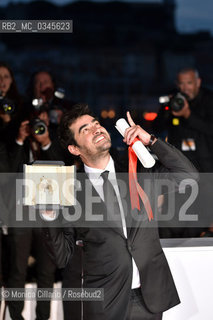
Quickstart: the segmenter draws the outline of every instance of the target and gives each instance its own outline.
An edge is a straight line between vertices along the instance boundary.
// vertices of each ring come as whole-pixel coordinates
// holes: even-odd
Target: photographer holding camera
[[[167,130],[168,141],[179,149],[190,159],[200,172],[213,172],[213,125],[213,92],[205,88],[201,87],[201,79],[197,70],[193,68],[186,68],[179,71],[177,75],[177,86],[179,91],[179,96],[170,96],[167,101],[161,99],[162,104],[157,117],[154,122],[154,128],[156,132],[161,133]]]
[[[42,236],[40,228],[25,228],[15,227],[15,226],[15,222],[11,222],[14,226],[14,227],[9,228],[8,245],[10,252],[10,264],[8,274],[9,274],[7,284],[8,288],[24,288],[27,277],[28,263],[29,256],[32,255],[35,259],[36,280],[38,288],[52,288],[55,277],[55,266],[46,254]],[[42,152],[51,152],[51,149],[54,148],[54,143],[51,142],[48,127],[48,116],[46,112],[41,112],[38,119],[41,119],[40,124],[37,129],[31,123],[31,119],[22,121],[19,128],[17,136],[10,150],[10,155],[11,169],[16,172],[23,170],[23,164],[28,164],[36,160],[46,160],[49,156],[42,156]],[[8,301],[8,305],[11,319],[23,319],[22,314],[24,305],[24,301],[18,300],[20,301]],[[36,319],[48,319],[50,315],[50,300],[45,301],[38,301],[36,309]],[[10,212],[11,210],[10,219],[13,221],[16,208],[14,201],[11,198]],[[43,131],[39,130],[42,125]]]
[[[28,88],[27,93],[28,98],[30,98],[34,106],[37,110],[41,107],[47,111],[50,121],[50,123],[56,126],[59,124],[64,111],[70,108],[74,103],[65,99],[65,92],[63,88],[59,88],[56,86],[56,82],[52,74],[48,71],[44,70],[39,71],[34,73],[31,77]]]
[[[182,151],[186,157],[188,157],[199,171],[205,173],[213,173],[213,92],[201,86],[202,81],[197,70],[193,68],[184,68],[179,71],[177,75],[177,85],[178,93],[160,98],[161,106],[157,117],[154,122],[154,130],[159,134],[166,133],[169,142]],[[199,222],[194,227],[190,227],[186,224],[182,226],[178,220],[175,228],[166,228],[160,231],[163,237],[194,237],[202,235],[209,236],[213,236],[211,229],[212,221],[212,216],[210,200],[211,198],[210,190],[212,189],[212,179],[211,174],[205,175],[200,175],[199,192],[197,199],[190,210],[199,214]],[[189,198],[190,194],[182,194],[176,193],[176,212],[179,212],[180,208]],[[166,198],[164,202],[162,210],[166,212]],[[169,224],[174,226],[174,220]],[[211,227],[208,229],[205,227]]]
[[[57,135],[57,128],[64,110],[72,107],[72,103],[64,99],[64,93],[58,89],[56,89],[54,78],[48,71],[40,71],[33,74],[30,80],[27,92],[27,98],[24,105],[24,111],[14,143],[10,150],[10,154],[12,162],[12,171],[19,171],[23,163],[29,163],[38,160],[47,160],[64,161],[66,165],[71,165],[72,161],[68,156],[68,152],[64,152],[60,145]]]
[[[32,95],[28,95],[25,105],[25,111],[19,126],[18,132],[10,151],[11,166],[12,170],[16,172],[22,170],[24,164],[28,164],[36,160],[64,160],[62,149],[57,139],[56,134],[57,123],[50,123],[49,111],[53,106],[54,97],[49,95],[54,92],[54,83],[49,73],[45,72],[39,72],[33,76],[32,86]],[[12,227],[9,231],[10,264],[8,281],[7,285],[11,288],[24,288],[27,274],[27,264],[29,255],[33,252],[33,256],[36,260],[36,277],[38,288],[52,288],[55,278],[55,272],[56,268],[54,264],[46,253],[46,249],[44,245],[42,234],[40,228],[18,228]],[[50,315],[50,299],[46,301],[38,301],[36,309],[36,320],[48,319]],[[23,309],[24,301],[8,301],[10,315],[12,319],[23,319],[21,314]],[[57,108],[63,112],[61,105]],[[36,98],[38,103],[33,103]],[[12,208],[11,213],[16,209]]]

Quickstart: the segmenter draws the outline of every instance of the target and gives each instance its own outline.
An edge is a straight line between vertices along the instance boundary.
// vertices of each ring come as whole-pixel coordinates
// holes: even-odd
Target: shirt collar
[[[111,156],[110,157],[109,161],[106,167],[104,168],[106,169],[99,169],[90,167],[84,164],[84,169],[86,173],[89,177],[89,179],[99,179],[99,178],[102,173],[102,172],[106,171],[106,170],[110,172],[110,174],[114,174],[115,172],[114,162]]]

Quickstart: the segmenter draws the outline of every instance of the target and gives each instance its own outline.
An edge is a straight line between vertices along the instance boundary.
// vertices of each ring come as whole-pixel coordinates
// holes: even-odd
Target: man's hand
[[[125,130],[124,140],[123,141],[129,145],[131,144],[136,137],[138,137],[144,145],[148,145],[150,140],[151,135],[148,133],[138,125],[135,124],[131,117],[130,113],[128,111],[127,113],[127,117],[130,127]]]
[[[173,111],[172,112],[173,115],[179,117],[184,117],[185,119],[189,118],[189,117],[191,113],[191,112],[188,101],[185,98],[184,106],[181,110],[177,112]]]
[[[47,112],[45,111],[43,112],[41,112],[38,117],[41,120],[46,124],[46,128],[47,127],[45,132],[41,135],[39,135],[33,134],[34,139],[41,144],[42,147],[44,147],[50,144],[51,144],[51,140],[50,140],[48,127],[49,125],[49,117]]]
[[[19,128],[18,136],[16,140],[18,141],[16,142],[24,143],[25,139],[30,135],[29,122],[28,120],[21,122],[21,124]]]
[[[54,210],[40,210],[40,213],[43,219],[43,220],[48,221],[54,221],[57,217],[57,212]]]
[[[3,121],[5,123],[9,123],[11,121],[11,117],[10,114],[0,113],[0,117]]]

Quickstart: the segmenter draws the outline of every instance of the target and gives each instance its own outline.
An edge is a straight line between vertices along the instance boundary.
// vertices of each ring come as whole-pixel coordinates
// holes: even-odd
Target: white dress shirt
[[[122,223],[124,236],[127,238],[127,233],[126,222],[122,203],[119,190],[117,183],[115,171],[114,162],[112,158],[110,156],[110,159],[105,169],[104,170],[100,169],[92,168],[84,164],[84,168],[93,186],[104,202],[104,198],[103,185],[104,181],[101,175],[105,170],[109,171],[109,177],[108,175],[109,180],[113,182],[112,184],[117,197],[120,210]],[[132,259],[133,272],[132,279],[132,283],[131,288],[134,289],[140,287],[140,280],[139,271],[133,258]]]

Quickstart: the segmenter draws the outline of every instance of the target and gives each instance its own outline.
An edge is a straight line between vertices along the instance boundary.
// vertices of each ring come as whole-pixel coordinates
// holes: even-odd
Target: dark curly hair
[[[65,113],[62,118],[60,124],[58,131],[59,137],[60,142],[63,147],[66,148],[70,145],[73,145],[77,146],[77,143],[74,137],[74,134],[70,127],[78,118],[84,115],[88,115],[93,116],[93,115],[89,108],[87,104],[82,103],[78,103],[73,106],[72,109]]]

